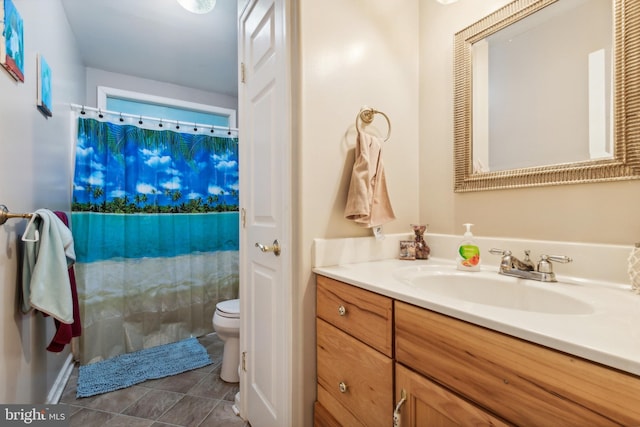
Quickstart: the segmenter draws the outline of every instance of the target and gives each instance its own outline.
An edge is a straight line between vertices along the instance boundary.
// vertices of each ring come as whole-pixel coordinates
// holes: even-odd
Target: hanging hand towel
[[[60,322],[56,319],[53,320],[56,327],[56,332],[53,338],[47,348],[48,351],[53,352],[61,352],[67,344],[71,343],[72,338],[80,336],[82,331],[76,283],[75,277],[74,266],[72,265],[68,267],[68,272],[72,297],[73,315],[73,324],[65,324]],[[56,211],[55,214],[69,229],[69,223],[67,215],[64,212]]]
[[[34,222],[35,227],[29,227],[24,233],[32,233],[28,236],[31,241],[26,241],[24,245],[23,274],[23,311],[28,312],[32,307],[45,313],[66,324],[72,324],[74,320],[71,288],[68,269],[75,261],[75,253],[71,231],[65,225],[52,211],[45,209],[40,209],[35,212],[38,218]],[[35,229],[37,227],[39,239],[35,240]]]
[[[358,130],[355,154],[355,158],[348,195],[345,211],[345,218],[352,220],[364,227],[373,228],[394,220],[395,216],[391,205],[387,188],[382,156],[382,146],[379,138]]]

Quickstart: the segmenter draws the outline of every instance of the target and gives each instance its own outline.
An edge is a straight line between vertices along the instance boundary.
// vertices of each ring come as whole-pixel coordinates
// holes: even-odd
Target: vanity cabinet
[[[640,377],[447,316],[325,277],[317,276],[317,398],[314,417],[316,426],[391,426],[394,406],[405,394],[407,398],[400,411],[403,426],[552,426],[640,426]]]
[[[317,282],[317,399],[314,418],[316,426],[389,426],[393,409],[393,366],[392,351],[393,299],[320,276]]]

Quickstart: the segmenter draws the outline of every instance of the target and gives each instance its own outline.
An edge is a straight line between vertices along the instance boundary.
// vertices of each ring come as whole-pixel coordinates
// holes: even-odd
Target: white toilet
[[[240,320],[240,303],[239,299],[233,299],[220,302],[216,305],[216,309],[213,318],[213,327],[218,336],[224,343],[223,358],[220,376],[223,381],[231,383],[235,383],[239,382],[239,367],[240,361],[239,342]]]

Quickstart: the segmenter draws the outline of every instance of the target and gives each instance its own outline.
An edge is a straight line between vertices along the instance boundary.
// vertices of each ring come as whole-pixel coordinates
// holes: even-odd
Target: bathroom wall
[[[418,1],[357,0],[345,2],[341,0],[297,1],[299,31],[294,31],[295,55],[300,60],[294,66],[295,87],[294,111],[297,134],[293,138],[295,205],[295,247],[299,257],[295,260],[294,293],[294,326],[294,386],[303,391],[291,406],[296,412],[293,425],[311,425],[312,404],[315,399],[315,280],[311,272],[311,250],[313,239],[319,237],[371,236],[370,229],[363,229],[343,217],[354,157],[356,117],[361,107],[366,105],[382,111],[388,115],[391,122],[391,137],[383,146],[383,158],[390,197],[397,219],[383,227],[386,234],[410,231],[409,224],[418,221],[418,125],[420,118],[418,114]],[[387,125],[382,115],[376,115],[370,131],[386,135]],[[300,416],[305,421],[296,423]]]
[[[86,95],[85,105],[93,107],[97,107],[97,87],[102,86],[174,99],[232,109],[237,111],[238,107],[238,102],[237,97],[186,87],[154,80],[144,79],[133,76],[87,67],[86,70]]]
[[[487,236],[630,245],[640,240],[640,222],[637,217],[640,206],[640,180],[587,184],[563,185],[533,188],[463,193],[453,193],[453,39],[455,33],[511,1],[508,0],[461,0],[445,7],[433,0],[420,1],[420,32],[419,139],[420,155],[419,197],[420,221],[430,224],[430,231],[436,233],[463,234],[462,223],[469,222],[476,224],[474,231],[476,235]]]
[[[484,236],[615,244],[631,244],[640,238],[640,222],[635,220],[640,209],[640,181],[566,185],[457,194],[453,192],[453,39],[455,33],[506,4],[512,0],[464,0],[445,6],[433,0],[405,0],[401,2],[317,0],[300,2],[294,50],[299,59],[300,75],[294,83],[294,110],[299,127],[293,141],[298,175],[293,184],[297,195],[293,212],[300,212],[295,228],[298,259],[294,300],[294,319],[300,320],[294,327],[295,378],[301,391],[299,417],[310,426],[311,404],[315,398],[315,281],[310,272],[311,243],[314,237],[332,238],[370,236],[369,230],[361,229],[343,218],[353,156],[355,115],[362,105],[369,105],[388,113],[392,123],[391,140],[384,144],[384,159],[391,198],[398,219],[384,227],[387,233],[408,232],[408,224],[418,221],[429,224],[432,233],[463,234],[462,223],[473,222],[475,234]],[[384,120],[378,115],[374,123],[382,135],[386,130]]]
[[[4,70],[0,71],[0,204],[5,204],[13,212],[31,212],[41,207],[65,211],[70,210],[71,178],[71,135],[68,103],[81,103],[85,97],[84,70],[62,7],[59,0],[13,0],[24,21],[25,83],[16,83]],[[35,313],[24,315],[18,310],[17,301],[18,272],[20,253],[19,238],[26,224],[26,220],[12,219],[0,228],[0,275],[2,283],[0,293],[0,403],[45,403],[49,391],[69,354],[68,347],[63,353],[50,353],[45,350],[55,331],[52,319]],[[52,70],[53,117],[46,119],[36,108],[36,53],[44,55]]]

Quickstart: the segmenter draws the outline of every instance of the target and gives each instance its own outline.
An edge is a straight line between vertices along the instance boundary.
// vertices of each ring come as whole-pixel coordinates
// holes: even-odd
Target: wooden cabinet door
[[[395,353],[396,361],[441,384],[494,413],[502,418],[521,426],[559,427],[591,426],[640,426],[640,379],[636,376],[602,366],[577,357],[557,351],[408,304],[396,301],[394,308],[395,316]]]
[[[397,362],[395,366],[396,380],[396,402],[400,401],[403,389],[406,394],[406,402],[400,407],[401,427],[446,427],[469,426],[505,426],[509,425],[485,411],[461,398],[426,378],[412,371]]]

